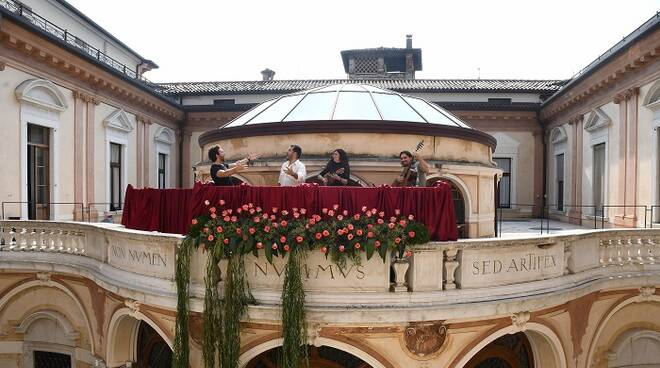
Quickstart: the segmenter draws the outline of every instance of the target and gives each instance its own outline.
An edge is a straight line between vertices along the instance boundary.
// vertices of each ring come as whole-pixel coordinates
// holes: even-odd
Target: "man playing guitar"
[[[402,167],[401,174],[395,179],[394,186],[406,187],[411,186],[426,186],[426,176],[429,172],[429,164],[416,152],[412,153],[409,151],[405,150],[399,153],[400,162]]]

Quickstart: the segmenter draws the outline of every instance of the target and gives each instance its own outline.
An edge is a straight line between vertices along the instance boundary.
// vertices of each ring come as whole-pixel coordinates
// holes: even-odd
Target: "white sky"
[[[413,33],[413,47],[422,48],[423,70],[417,73],[416,78],[476,78],[481,68],[481,78],[562,79],[570,77],[643,23],[660,9],[660,0],[551,0],[542,1],[484,0],[386,1],[346,0],[264,1],[245,0],[199,1],[115,0],[111,2],[92,0],[67,0],[144,57],[153,59],[161,68],[147,73],[146,77],[156,82],[193,81],[260,80],[260,71],[267,67],[276,71],[275,79],[320,79],[345,77],[340,55],[340,50],[373,47],[405,47],[405,34]]]

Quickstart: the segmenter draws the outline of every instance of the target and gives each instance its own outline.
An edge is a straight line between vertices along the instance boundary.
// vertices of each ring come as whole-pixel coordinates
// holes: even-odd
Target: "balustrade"
[[[394,298],[407,295],[471,289],[486,289],[495,294],[500,286],[503,293],[514,285],[519,289],[542,287],[537,282],[566,278],[567,286],[581,277],[594,279],[593,272],[600,272],[598,277],[605,279],[614,275],[628,275],[632,271],[649,271],[660,274],[660,230],[603,230],[574,235],[561,235],[532,239],[477,239],[452,242],[433,242],[413,248],[413,254],[410,258],[398,260],[389,256],[384,264],[381,259],[363,260],[361,265],[342,269],[333,264],[319,253],[307,256],[305,288],[312,293],[389,293]],[[99,270],[118,270],[132,275],[160,280],[170,286],[174,279],[176,248],[183,238],[177,235],[128,230],[119,225],[40,221],[8,221],[0,221],[0,263],[4,258],[1,253],[13,253],[12,260],[32,261],[31,254],[55,253],[91,258],[97,262]],[[278,259],[271,266],[263,257],[247,259],[250,280],[256,291],[278,293],[285,261]],[[193,289],[203,290],[203,269],[192,271]],[[193,268],[205,264],[205,254],[199,250],[193,253]],[[39,261],[58,262],[60,258],[46,257]],[[66,259],[67,264],[76,263],[75,259]],[[555,288],[559,281],[552,281]],[[89,260],[80,263],[90,265]]]

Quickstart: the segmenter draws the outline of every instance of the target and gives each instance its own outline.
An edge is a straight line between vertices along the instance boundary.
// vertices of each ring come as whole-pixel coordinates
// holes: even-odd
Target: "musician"
[[[343,149],[337,149],[331,153],[331,158],[319,175],[318,178],[322,181],[324,185],[335,186],[343,186],[348,185],[350,176],[350,167],[347,154]]]
[[[402,151],[399,155],[400,161],[402,168],[401,174],[395,181],[395,185],[402,186],[426,186],[426,174],[428,174],[430,169],[428,164],[418,152],[412,153],[409,151]]]
[[[212,180],[216,186],[230,186],[235,184],[231,177],[233,174],[247,170],[247,166],[254,160],[260,157],[260,154],[251,153],[245,158],[233,163],[225,163],[225,152],[218,144],[209,149],[208,156],[212,163],[210,170]]]
[[[294,186],[302,184],[305,182],[306,172],[306,166],[299,160],[302,154],[302,150],[300,146],[296,145],[292,145],[288,148],[287,155],[287,160],[283,163],[281,168],[278,182],[280,186]]]

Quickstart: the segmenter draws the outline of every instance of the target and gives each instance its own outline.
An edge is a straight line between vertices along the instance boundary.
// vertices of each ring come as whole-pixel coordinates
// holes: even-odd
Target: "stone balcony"
[[[511,239],[474,239],[428,244],[415,247],[413,256],[403,262],[389,259],[383,262],[379,257],[340,269],[317,251],[308,255],[305,271],[309,320],[328,323],[404,323],[408,321],[462,319],[537,309],[583,293],[604,288],[652,285],[660,283],[660,230],[599,230],[570,235],[556,235]],[[119,225],[64,222],[0,221],[0,270],[72,274],[83,276],[114,293],[141,303],[172,310],[176,307],[175,268],[175,249],[183,237],[176,235],[129,230]],[[246,267],[252,291],[258,303],[249,310],[249,319],[278,320],[284,260],[276,258],[272,265],[264,257],[256,258],[249,254],[246,259]],[[202,311],[205,256],[204,252],[194,252],[191,267],[191,310]],[[327,313],[328,310],[343,310],[350,313]],[[362,313],[368,309],[379,310],[377,314]]]

